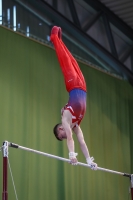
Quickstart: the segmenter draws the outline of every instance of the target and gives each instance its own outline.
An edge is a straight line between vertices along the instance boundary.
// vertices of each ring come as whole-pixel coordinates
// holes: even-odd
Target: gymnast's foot
[[[62,31],[60,27],[54,26],[53,27],[51,31],[51,36],[53,34],[57,35],[59,39],[62,39]]]

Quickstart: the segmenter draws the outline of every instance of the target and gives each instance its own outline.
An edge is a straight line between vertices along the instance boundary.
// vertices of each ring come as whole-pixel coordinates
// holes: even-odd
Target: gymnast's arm
[[[76,164],[78,162],[76,157],[75,152],[74,141],[72,135],[72,130],[70,126],[72,120],[72,116],[69,110],[64,110],[62,117],[62,125],[66,133],[67,139],[67,144],[69,152],[69,157],[71,161],[71,164]]]
[[[78,141],[80,145],[80,147],[86,159],[89,157],[90,157],[89,151],[84,139],[84,137],[81,129],[80,126],[77,126],[73,128],[73,130],[77,137]]]
[[[77,126],[73,128],[73,130],[75,133],[78,139],[80,146],[81,149],[86,159],[86,161],[90,166],[92,170],[97,170],[97,164],[93,162],[94,158],[92,157],[90,157],[89,151],[84,139],[84,138],[81,128],[78,126]]]

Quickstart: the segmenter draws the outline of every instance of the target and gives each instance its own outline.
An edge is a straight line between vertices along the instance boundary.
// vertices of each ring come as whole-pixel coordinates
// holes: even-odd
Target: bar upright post
[[[133,200],[133,174],[131,174],[131,199]]]
[[[2,200],[8,200],[7,184],[7,176],[8,168],[7,170],[8,160],[8,142],[6,141],[4,143],[3,141],[3,146],[2,150],[3,152],[3,189],[2,196]]]

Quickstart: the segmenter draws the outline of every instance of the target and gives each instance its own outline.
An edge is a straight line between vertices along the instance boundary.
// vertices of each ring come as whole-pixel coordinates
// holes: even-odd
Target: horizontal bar
[[[31,152],[45,156],[60,160],[65,161],[63,162],[68,162],[69,164],[70,160],[62,157],[57,156],[43,152],[32,149],[26,147],[20,146],[20,145],[8,142],[9,147],[17,148],[27,151]],[[117,174],[131,178],[131,174],[124,173],[116,171],[114,171],[112,170],[99,167],[97,167],[97,169],[103,171],[111,173]],[[84,163],[78,162],[77,165],[83,166],[85,167],[89,167],[90,169],[90,165]]]

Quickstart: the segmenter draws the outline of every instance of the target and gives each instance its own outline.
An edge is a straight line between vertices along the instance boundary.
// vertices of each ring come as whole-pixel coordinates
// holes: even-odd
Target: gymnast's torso
[[[86,92],[80,89],[74,89],[69,92],[69,100],[67,104],[63,107],[61,111],[62,115],[63,115],[64,110],[69,110],[72,115],[71,129],[72,128],[73,128],[81,123],[82,120],[85,114],[86,110]]]

